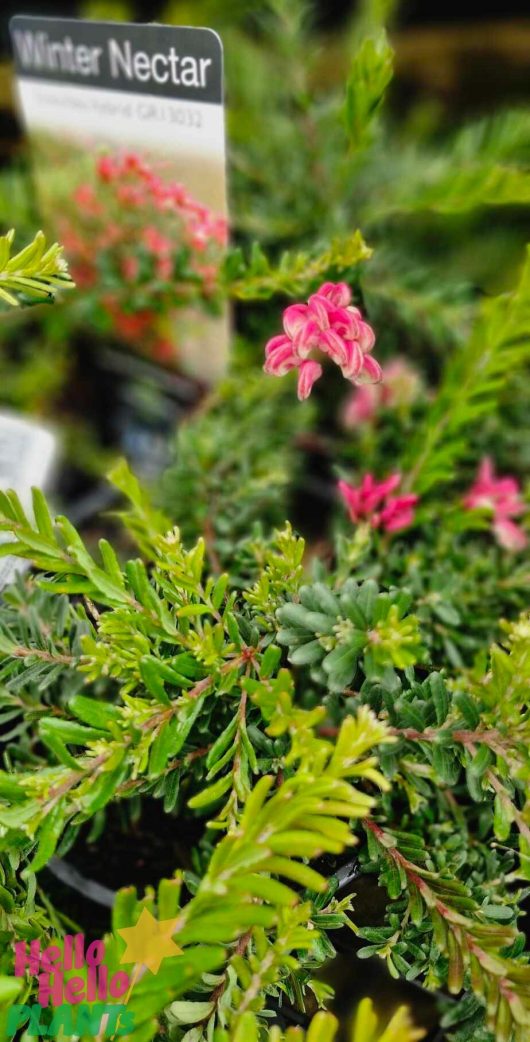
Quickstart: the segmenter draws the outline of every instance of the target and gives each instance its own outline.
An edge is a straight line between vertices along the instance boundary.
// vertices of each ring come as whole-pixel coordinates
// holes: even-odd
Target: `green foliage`
[[[462,673],[449,684],[436,672],[418,680],[412,666],[423,654],[410,596],[401,590],[381,591],[374,581],[303,584],[303,543],[288,528],[253,546],[255,582],[243,591],[226,576],[204,577],[204,542],[187,551],[123,465],[113,475],[131,505],[120,516],[151,562],[131,561],[122,566],[108,543],[101,541],[99,563],[64,517],[53,521],[41,493],[34,493],[34,523],[12,493],[2,495],[3,529],[12,535],[8,550],[35,560],[48,577],[9,593],[3,643],[6,689],[16,686],[23,665],[38,693],[51,674],[52,713],[41,696],[24,716],[25,739],[0,779],[2,847],[27,863],[22,875],[31,880],[55,851],[71,844],[80,825],[113,801],[147,793],[163,799],[166,810],[207,817],[210,837],[219,836],[179,912],[175,933],[186,969],[166,973],[146,997],[138,990],[141,1025],[167,1017],[179,1040],[188,1028],[196,1042],[217,1030],[236,1031],[266,1010],[268,998],[320,992],[311,970],[334,952],[326,932],[345,924],[352,901],[339,902],[314,861],[323,855],[337,857],[356,840],[354,822],[363,819],[368,843],[360,848],[364,871],[377,871],[389,894],[388,923],[358,931],[368,943],[359,957],[381,956],[394,975],[421,977],[428,985],[475,992],[475,1021],[487,1003],[486,1021],[498,1038],[518,1042],[527,1023],[527,971],[517,931],[515,900],[504,881],[493,894],[488,879],[506,872],[485,850],[489,834],[515,851],[519,834],[520,872],[526,875],[529,851],[525,785],[529,769],[526,701],[528,618],[507,629],[506,650],[494,646],[488,673]],[[467,878],[461,867],[467,853],[458,807],[462,798],[481,815],[482,840]],[[284,644],[306,691],[306,679],[328,691],[323,706],[309,693],[302,705],[293,676],[281,664]],[[459,843],[446,846],[443,837],[453,813],[460,822]],[[12,611],[26,601],[34,606],[34,616]],[[73,677],[87,677],[92,687],[81,692]],[[90,614],[70,602],[84,595]],[[384,794],[378,807],[370,791],[375,785]],[[196,972],[196,988],[179,982]],[[457,795],[445,807],[446,788]]]
[[[493,166],[488,163],[483,165],[470,164],[456,174],[448,172],[433,184],[414,194],[404,194],[404,198],[396,200],[394,206],[401,212],[414,212],[420,210],[430,210],[444,214],[454,214],[489,206],[526,206],[530,200],[530,181],[526,172],[517,168]]]
[[[313,1017],[307,1033],[299,1028],[290,1028],[285,1033],[277,1026],[270,1027],[266,1036],[260,1034],[258,1024],[253,1014],[244,1014],[231,1032],[221,1031],[214,1037],[214,1042],[259,1042],[263,1038],[264,1042],[334,1042],[338,1025],[335,1017],[328,1013],[320,1012]],[[425,1036],[421,1029],[414,1028],[405,1006],[398,1009],[383,1030],[379,1018],[375,1012],[371,1000],[365,999],[360,1004],[356,1014],[351,1036],[351,1042],[415,1042]]]
[[[35,875],[29,874],[26,887],[20,878],[20,870],[22,862],[21,853],[14,848],[3,854],[0,869],[0,935],[2,946],[0,957],[0,973],[8,974],[12,967],[12,957],[11,942],[15,939],[31,940],[38,939],[45,945],[54,930],[61,929],[60,918],[50,906],[46,907],[38,895]],[[2,1004],[2,994],[0,989],[0,1009]]]
[[[317,253],[301,252],[294,254],[288,251],[283,253],[278,264],[273,266],[256,242],[253,247],[249,261],[246,265],[241,250],[236,250],[229,254],[225,264],[225,277],[230,295],[241,300],[265,300],[279,294],[297,297],[307,296],[311,289],[331,273],[342,275],[349,272],[371,256],[371,251],[364,241],[360,232],[356,231],[351,237],[334,239],[330,246],[322,249]]]
[[[130,1004],[138,1014],[136,1032],[192,984],[194,977],[224,966],[205,1020],[216,1022],[226,1023],[248,1010],[261,1012],[268,992],[286,986],[305,951],[315,960],[330,951],[319,935],[319,916],[329,929],[345,923],[343,908],[327,894],[328,882],[309,862],[325,854],[339,854],[356,841],[352,823],[365,816],[376,803],[363,786],[387,787],[372,750],[388,740],[385,727],[367,708],[344,721],[335,742],[319,735],[315,729],[324,712],[300,710],[293,702],[293,682],[287,671],[278,669],[278,649],[252,631],[252,608],[239,615],[234,594],[227,591],[227,578],[202,580],[203,544],[184,552],[174,532],[161,536],[154,526],[148,534],[155,561],[149,573],[136,561],[120,567],[108,543],[101,544],[101,566],[96,563],[64,518],[53,524],[42,495],[34,495],[35,525],[29,521],[13,493],[3,497],[4,526],[17,536],[18,552],[35,556],[57,577],[57,587],[74,596],[82,592],[107,612],[94,612],[94,629],[83,637],[76,667],[93,681],[114,675],[120,698],[115,703],[76,692],[57,714],[46,714],[38,719],[38,735],[53,765],[5,771],[0,779],[2,845],[32,859],[22,875],[40,871],[66,835],[114,799],[148,790],[172,803],[178,768],[200,763],[201,784],[187,789],[185,801],[193,813],[209,812],[228,797],[213,824],[224,831],[190,900],[178,910],[174,936],[184,953],[152,983],[142,980]],[[122,467],[119,482],[129,490],[133,507],[131,529],[138,532],[138,518],[145,522],[146,506],[134,480]],[[264,752],[273,740],[272,773],[263,773],[249,739],[250,727]],[[173,1004],[166,1015],[183,1023],[183,1008]],[[211,741],[208,750],[198,746],[205,724]],[[38,656],[38,648],[26,648],[28,658]],[[282,777],[275,778],[280,757]],[[245,644],[246,631],[255,645]]]
[[[392,78],[393,70],[393,53],[383,29],[378,36],[372,37],[368,36],[363,39],[354,57],[350,74],[346,87],[345,120],[351,147],[356,150],[362,146],[371,129],[371,125],[382,103],[385,91]]]
[[[451,143],[450,156],[443,156],[429,149],[421,155],[412,146],[405,161],[410,174],[407,179],[403,178],[394,187],[394,198],[383,201],[382,212],[387,202],[389,212],[405,214],[429,211],[446,215],[476,211],[485,207],[528,206],[528,174],[525,168],[529,145],[526,112],[514,110],[491,116],[457,129]]]
[[[74,285],[68,274],[66,263],[62,257],[62,248],[56,243],[46,249],[46,240],[43,232],[37,232],[32,242],[13,256],[11,250],[15,233],[13,229],[0,238],[0,301],[10,306],[15,306],[53,301],[57,289],[70,288]]]
[[[336,593],[322,583],[301,587],[299,592],[300,602],[286,604],[278,609],[277,616],[281,626],[277,635],[278,643],[289,647],[289,661],[296,666],[310,666],[311,679],[334,692],[340,692],[354,683],[360,661],[365,677],[376,678],[383,674],[394,675],[394,668],[403,669],[417,662],[422,654],[417,619],[413,616],[405,616],[412,600],[406,591],[380,592],[374,580],[368,580],[359,586],[353,579],[348,579]]]
[[[467,451],[469,428],[495,409],[501,390],[513,373],[528,361],[530,346],[530,262],[528,255],[515,291],[485,302],[480,316],[467,343],[455,358],[450,359],[433,405],[405,453],[403,464],[408,476],[409,485],[421,493],[453,477],[455,464]]]
[[[227,56],[234,225],[247,244],[256,238],[278,250],[288,245],[290,250],[344,234],[344,228],[359,227],[375,252],[374,262],[365,269],[364,282],[374,316],[389,301],[406,338],[418,338],[422,325],[429,324],[425,351],[445,356],[448,340],[465,334],[478,287],[490,293],[492,287],[502,288],[518,261],[524,238],[513,230],[510,215],[502,216],[502,209],[528,208],[528,117],[524,109],[501,111],[463,127],[428,103],[419,103],[403,121],[382,104],[392,73],[392,55],[382,24],[391,17],[393,4],[367,4],[322,48],[312,32],[312,5],[292,12],[273,4],[266,17],[247,18],[248,33],[243,30],[243,19],[222,17]],[[382,341],[392,344],[397,330],[380,327]],[[268,114],[267,134],[255,134],[265,110]],[[284,288],[302,296],[306,283]],[[262,284],[270,292],[274,280]]]
[[[402,1007],[397,1010],[381,1034],[380,1018],[375,1014],[371,1000],[365,999],[360,1005],[355,1020],[352,1036],[352,1042],[415,1042],[423,1037],[424,1033],[421,1029],[414,1028],[407,1010]]]
[[[46,415],[52,403],[57,402],[71,371],[70,345],[64,342],[59,308],[40,308],[10,307],[8,311],[7,306],[2,312],[2,348],[1,352],[2,402],[5,407],[14,408],[33,415]],[[82,427],[82,421],[74,420],[72,424]]]
[[[40,669],[74,664],[93,681],[113,676],[119,682],[122,707],[104,704],[76,693],[67,706],[74,719],[37,716],[40,736],[62,767],[52,768],[60,795],[54,836],[45,842],[46,857],[56,842],[64,819],[84,805],[84,817],[95,813],[127,779],[137,782],[139,771],[153,782],[165,781],[168,763],[180,752],[208,696],[227,694],[229,704],[236,684],[248,682],[248,676],[240,678],[241,670],[252,668],[266,676],[278,661],[268,636],[260,637],[260,626],[252,622],[253,607],[240,616],[235,593],[229,593],[227,576],[202,582],[204,545],[201,540],[191,552],[183,550],[175,530],[162,536],[154,527],[143,543],[150,546],[155,562],[150,573],[140,561],[131,561],[122,569],[109,543],[100,543],[101,565],[94,560],[71,525],[60,517],[55,528],[41,493],[34,492],[35,525],[30,522],[13,492],[3,496],[4,526],[16,537],[17,554],[37,558],[45,570],[57,574],[55,583],[44,582],[45,587],[87,597],[93,603],[109,607],[90,627],[83,612],[79,617],[86,628],[80,638],[70,629],[63,652],[38,648],[39,634],[32,634],[25,647],[20,646],[18,633],[5,640],[4,652],[36,663]],[[232,758],[238,763],[233,792],[246,795],[243,770],[256,765],[246,731],[244,701],[236,717],[223,730],[207,756],[208,781]],[[42,825],[48,836],[52,819],[45,795],[50,779],[44,773],[37,786],[44,799],[40,805],[32,800],[8,813],[3,824],[20,824],[29,836]],[[138,518],[145,522],[145,504],[134,480],[122,467],[119,483],[129,487],[134,510],[125,516],[133,532],[138,533]],[[210,806],[232,786],[231,772],[192,800],[192,806]],[[87,757],[81,772],[69,749],[71,745],[85,747]],[[287,547],[290,540],[299,561],[300,543],[286,531],[279,546]],[[296,572],[283,573],[283,589],[286,595],[297,580]],[[26,794],[35,792],[36,777],[26,776]],[[68,610],[68,601],[62,598],[62,615]],[[249,595],[250,606],[255,598],[255,592]]]
[[[270,631],[276,628],[274,622],[274,611],[298,589],[303,576],[303,561],[305,546],[304,540],[294,534],[289,521],[282,530],[274,532],[271,540],[251,543],[258,566],[258,575],[255,583],[245,594],[245,599],[256,613],[256,619],[263,628]]]
[[[372,822],[369,826],[369,849],[374,862],[383,859],[384,868],[382,878],[392,899],[404,889],[408,892],[408,914],[416,927],[422,923],[427,909],[433,944],[437,953],[445,957],[443,978],[452,994],[459,995],[466,984],[482,999],[486,1013],[486,1021],[497,1042],[523,1042],[530,1023],[530,968],[527,963],[506,953],[517,947],[517,931],[503,923],[502,907],[492,906],[477,908],[466,887],[456,880],[432,873],[406,856],[399,847],[399,840]],[[392,961],[390,949],[397,939],[395,934],[385,938],[383,949],[378,942],[364,952],[365,956],[381,951]],[[432,957],[429,970],[435,981],[438,967],[437,959]],[[403,836],[404,843],[418,847],[416,837]],[[368,935],[375,941],[375,932]]]
[[[174,458],[164,475],[161,498],[165,509],[181,528],[186,541],[205,535],[212,563],[216,560],[224,565],[231,560],[238,542],[249,537],[256,525],[266,530],[283,523],[288,513],[288,487],[296,471],[297,457],[297,441],[308,428],[312,417],[312,409],[300,411],[291,408],[292,388],[281,381],[272,381],[263,375],[244,372],[225,380],[198,414],[179,428],[173,451]]]
[[[83,686],[84,680],[74,666],[81,654],[81,639],[89,633],[91,627],[84,610],[71,604],[66,596],[58,596],[40,589],[31,580],[19,578],[16,584],[5,591],[0,626],[0,651],[2,655],[2,665],[0,669],[0,724],[2,728],[2,742],[7,743],[13,757],[20,756],[23,748],[28,752],[25,736],[31,748],[33,730],[37,721],[49,711],[50,701],[62,707]]]
[[[455,995],[470,987],[480,1001],[447,1018],[447,1024],[481,1024],[483,1017],[496,1039],[524,1039],[529,1023],[527,961],[521,954],[525,943],[516,928],[517,909],[524,894],[511,891],[509,883],[516,859],[493,854],[495,840],[511,848],[519,832],[520,860],[518,876],[528,878],[528,846],[526,790],[528,745],[525,698],[521,690],[528,672],[528,624],[526,616],[508,628],[508,649],[492,648],[490,669],[471,686],[466,676],[449,686],[435,673],[419,684],[408,670],[404,683],[365,682],[359,694],[378,714],[384,713],[398,742],[380,758],[395,795],[401,789],[410,807],[400,828],[391,831],[369,820],[366,871],[377,870],[391,900],[386,925],[360,929],[360,934],[368,943],[358,957],[381,956],[394,976],[402,975],[412,979],[424,974],[431,987],[446,984]],[[473,803],[481,825],[474,858],[466,845],[473,834]],[[428,807],[432,815],[441,791],[440,823],[434,831],[423,816]],[[466,798],[470,820],[466,830],[459,809]],[[453,795],[445,804],[444,791]],[[452,827],[447,821],[447,813],[454,818]]]
[[[23,982],[12,977],[8,977],[0,976],[0,1029],[5,1036],[7,1030],[7,1019],[10,1006],[15,1002],[23,987]]]
[[[373,569],[380,581],[405,584],[412,594],[423,637],[429,649],[429,656],[434,665],[457,670],[472,662],[475,655],[484,653],[484,648],[499,636],[499,616],[506,615],[515,618],[526,605],[527,568],[524,560],[518,563],[491,544],[491,540],[479,529],[474,532],[453,530],[449,515],[441,512],[438,530],[428,519],[425,525],[434,539],[420,539],[412,552],[402,544],[391,547],[384,565],[378,560]],[[375,555],[373,550],[366,569],[371,573]]]

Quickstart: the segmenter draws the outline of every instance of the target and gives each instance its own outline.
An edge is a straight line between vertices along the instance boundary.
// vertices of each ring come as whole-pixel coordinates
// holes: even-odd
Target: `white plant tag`
[[[69,249],[60,222],[72,206],[72,194],[93,188],[94,166],[99,154],[114,156],[134,151],[164,183],[184,187],[198,215],[202,209],[212,217],[209,230],[197,232],[214,243],[213,218],[223,225],[227,215],[222,43],[215,31],[205,28],[103,22],[69,19],[14,16],[10,25],[20,105],[35,152],[35,178],[44,215],[52,233]],[[151,355],[151,360],[210,384],[222,376],[227,362],[229,331],[227,310],[214,316],[198,306],[180,307],[165,316],[168,352]],[[130,235],[141,236],[147,227],[150,243],[172,233],[144,198],[144,210],[138,213],[146,228],[133,229]],[[145,356],[145,336],[141,329],[129,335],[129,343]],[[208,271],[208,255],[201,239],[194,264]],[[113,224],[110,219],[104,223],[103,236]],[[102,198],[96,184],[96,207]],[[99,231],[94,217],[94,235]]]
[[[0,487],[4,492],[12,488],[18,495],[25,510],[31,511],[31,489],[34,485],[44,489],[49,485],[57,446],[57,439],[49,430],[16,414],[0,412]],[[10,555],[6,557],[0,557],[0,589],[13,581],[17,573],[23,572],[30,565],[24,560]],[[11,541],[8,533],[0,532],[0,542]]]

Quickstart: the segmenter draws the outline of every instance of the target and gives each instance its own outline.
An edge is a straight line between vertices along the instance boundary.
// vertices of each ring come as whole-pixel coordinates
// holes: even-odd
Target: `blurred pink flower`
[[[388,532],[393,532],[398,531],[410,526],[414,520],[414,508],[418,501],[418,496],[413,494],[390,497],[380,515],[380,525]]]
[[[365,474],[359,487],[355,487],[342,480],[338,482],[339,491],[347,507],[351,520],[355,523],[368,520],[373,528],[382,528],[388,532],[394,532],[409,526],[414,521],[414,508],[418,501],[418,495],[408,494],[395,496],[391,495],[401,482],[401,475],[395,472],[382,482],[376,482],[371,474]]]
[[[121,205],[128,207],[139,208],[143,206],[145,200],[144,193],[140,187],[129,184],[121,184],[117,187],[116,196]]]
[[[174,268],[172,257],[168,256],[162,256],[157,259],[155,267],[157,278],[166,281],[170,279]]]
[[[171,253],[173,247],[170,239],[164,235],[153,225],[148,225],[143,229],[142,236],[145,246],[154,254],[160,257]]]
[[[489,509],[503,516],[516,516],[524,511],[524,505],[520,497],[520,489],[517,481],[513,476],[496,477],[492,461],[489,457],[485,457],[481,462],[474,484],[464,498],[464,505],[469,509]]]
[[[490,511],[493,516],[492,528],[498,543],[506,549],[514,551],[524,549],[527,544],[527,537],[523,529],[511,520],[525,512],[525,505],[521,497],[521,491],[517,479],[512,476],[496,477],[492,461],[486,456],[481,463],[474,483],[463,499],[464,507],[470,510],[481,509]]]
[[[375,342],[375,336],[369,324],[363,321],[360,310],[350,305],[351,291],[345,283],[334,283],[326,282],[305,303],[290,305],[285,310],[283,316],[284,333],[269,339],[265,349],[265,372],[280,377],[293,368],[299,368],[298,395],[300,401],[308,397],[314,383],[322,374],[322,366],[312,357],[312,353],[318,351],[327,356],[339,366],[345,378],[355,383],[372,382],[382,379],[380,366],[370,353]]]
[[[116,175],[117,169],[115,162],[110,155],[103,155],[98,158],[96,165],[96,170],[100,179],[105,182],[109,182],[113,180]]]
[[[94,189],[92,185],[88,183],[83,183],[78,186],[74,192],[74,200],[83,211],[85,215],[92,216],[99,216],[101,212],[101,207],[99,203]]]
[[[498,517],[493,523],[493,531],[500,546],[508,550],[516,552],[526,548],[528,541],[527,537],[521,526],[506,518]]]
[[[408,406],[418,398],[422,388],[422,381],[419,373],[406,359],[398,356],[383,367],[382,382],[375,384],[367,384],[356,388],[346,402],[343,415],[344,426],[349,429],[371,422],[380,408],[397,408]]]
[[[122,274],[127,281],[136,281],[138,276],[139,266],[138,258],[134,255],[129,255],[122,258],[121,266]]]

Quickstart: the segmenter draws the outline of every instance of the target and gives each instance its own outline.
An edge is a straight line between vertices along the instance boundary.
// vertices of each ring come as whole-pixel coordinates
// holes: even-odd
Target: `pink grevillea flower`
[[[462,501],[468,510],[480,509],[487,510],[492,514],[493,520],[492,528],[498,543],[505,549],[515,551],[524,549],[527,544],[527,536],[521,527],[513,522],[512,518],[520,516],[525,510],[518,481],[513,476],[496,477],[491,459],[487,457],[482,460],[474,483]]]
[[[382,482],[376,482],[371,474],[365,475],[360,485],[355,487],[342,480],[338,484],[339,491],[348,510],[351,519],[355,524],[367,520],[373,528],[381,528],[388,532],[395,532],[409,526],[414,521],[414,508],[418,501],[418,496],[413,494],[392,495],[401,482],[401,475],[395,472]]]
[[[375,343],[375,335],[369,324],[364,321],[359,310],[351,305],[351,290],[345,283],[325,282],[306,304],[294,304],[286,308],[283,315],[284,332],[268,341],[265,350],[265,372],[280,377],[293,368],[298,369],[298,396],[301,401],[309,396],[315,382],[323,373],[322,365],[314,358],[315,352],[327,356],[339,366],[345,378],[357,384],[381,380],[381,368],[370,353]]]
[[[422,393],[422,382],[420,374],[405,358],[396,357],[383,366],[382,382],[375,384],[365,384],[355,388],[345,405],[343,415],[343,424],[348,430],[373,421],[380,408],[393,409],[408,408]]]
[[[527,537],[521,526],[506,518],[499,517],[493,521],[493,531],[500,546],[510,551],[515,552],[520,551],[526,548],[528,541]]]
[[[495,475],[493,464],[489,457],[485,457],[481,463],[474,484],[464,498],[464,504],[469,509],[488,509],[497,514],[509,517],[517,516],[524,511],[524,504],[521,498],[519,484],[513,476],[499,477]]]

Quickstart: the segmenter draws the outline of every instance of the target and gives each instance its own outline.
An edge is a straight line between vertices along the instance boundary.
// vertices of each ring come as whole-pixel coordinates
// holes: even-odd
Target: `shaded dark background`
[[[398,13],[393,22],[393,43],[396,49],[396,73],[398,85],[410,86],[412,94],[431,94],[459,115],[465,116],[519,102],[528,102],[530,95],[530,0],[481,0],[480,9],[474,0],[401,0]],[[0,4],[0,139],[5,139],[7,112],[10,108],[9,69],[10,48],[8,24],[12,14],[38,14],[52,16],[81,16],[88,6],[82,1],[66,3],[61,0],[3,0]],[[318,19],[316,28],[330,34],[338,30],[357,5],[356,0],[316,0]],[[166,3],[161,0],[135,0],[129,5],[137,21],[162,21]]]
[[[398,29],[419,26],[442,26],[451,23],[470,23],[477,26],[487,20],[506,20],[525,17],[530,21],[530,6],[527,0],[512,0],[508,4],[498,0],[482,0],[479,8],[475,0],[410,0],[403,0],[396,25]],[[50,16],[77,16],[82,5],[54,0],[34,2],[30,0],[3,0],[0,13],[1,23],[0,44],[2,56],[9,54],[8,19],[15,14],[38,14]],[[318,6],[320,10],[319,22],[322,29],[336,29],[356,5],[350,0],[320,0]],[[156,2],[138,2],[134,5],[136,21],[157,20],[164,5]],[[529,53],[529,79],[530,75],[530,57]]]
[[[442,24],[450,22],[470,21],[476,23],[490,18],[505,19],[512,17],[530,16],[530,8],[527,0],[512,0],[508,3],[504,3],[500,0],[481,0],[480,9],[475,0],[404,0],[397,24],[402,26]],[[74,16],[78,13],[79,5],[75,3],[66,3],[55,0],[35,2],[31,0],[4,0],[1,14],[4,23],[15,13]],[[322,27],[333,28],[356,5],[348,0],[320,0],[320,19]],[[136,2],[135,7],[137,19],[143,21],[156,19],[163,5],[151,2]],[[3,46],[5,47],[6,33],[4,24],[3,29]]]

